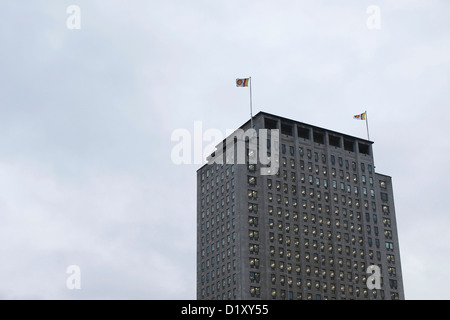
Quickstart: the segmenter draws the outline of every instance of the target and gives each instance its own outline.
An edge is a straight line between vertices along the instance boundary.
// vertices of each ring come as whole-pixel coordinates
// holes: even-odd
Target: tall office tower
[[[279,169],[261,175],[263,164],[250,162],[253,151],[247,146],[244,160],[233,164],[205,164],[197,172],[197,299],[304,299],[308,300],[327,299],[404,299],[402,275],[391,177],[375,172],[372,142],[329,130],[266,113],[260,112],[253,118],[255,132],[278,130],[279,140],[274,141],[259,134],[257,144],[259,148],[266,144],[268,157],[279,151],[275,161]],[[250,127],[249,121],[240,128],[247,134]],[[236,154],[238,136],[230,149]],[[230,143],[222,148],[230,148]]]

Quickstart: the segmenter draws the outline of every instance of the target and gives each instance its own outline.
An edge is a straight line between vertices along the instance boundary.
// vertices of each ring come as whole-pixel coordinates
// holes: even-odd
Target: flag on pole
[[[367,111],[365,111],[365,112],[361,114],[356,115],[355,114],[353,118],[359,120],[365,120],[366,122],[367,136],[367,140],[370,140],[369,132],[368,121],[367,115]]]
[[[251,77],[247,78],[240,78],[236,79],[236,87],[249,87],[250,97],[250,108],[251,124],[251,128],[253,128],[253,124],[252,105],[252,92]]]
[[[356,115],[354,115],[354,119],[361,120],[366,120],[366,112],[364,112],[364,113]]]
[[[251,79],[247,78],[243,78],[245,79],[236,79],[236,86],[239,87],[248,87],[249,85],[249,80]]]

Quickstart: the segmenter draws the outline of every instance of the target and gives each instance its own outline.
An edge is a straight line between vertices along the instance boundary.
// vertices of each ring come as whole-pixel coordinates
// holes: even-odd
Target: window
[[[257,191],[255,190],[250,190],[249,188],[248,193],[248,198],[251,199],[255,199],[256,201],[257,197]]]
[[[363,154],[369,155],[369,149],[370,149],[369,145],[361,143],[358,143],[359,151],[362,155]]]
[[[285,123],[281,123],[281,132],[282,134],[292,136],[293,134],[292,135],[293,130],[293,126],[289,124]]]
[[[256,230],[249,230],[249,236],[250,240],[258,240],[259,238],[259,232]]]
[[[388,229],[385,229],[384,232],[385,238],[390,239],[392,239],[392,231]]]
[[[329,145],[332,146],[339,148],[341,145],[341,141],[340,137],[334,136],[330,134],[328,135],[329,141]]]
[[[355,141],[352,140],[344,139],[344,149],[347,151],[354,152],[354,149]]]
[[[259,287],[251,286],[250,287],[250,293],[252,297],[260,297],[260,289]]]
[[[248,203],[248,206],[249,212],[257,212],[257,204]]]
[[[289,147],[290,153],[291,154],[289,155],[294,156],[294,147],[292,146]]]
[[[278,121],[276,120],[271,119],[267,118],[264,118],[264,125],[265,129],[277,129],[278,127]]]
[[[313,133],[313,139],[315,143],[324,144],[324,132],[318,130],[314,130]]]
[[[309,141],[310,137],[310,129],[302,127],[297,127],[297,133],[299,138],[308,139]]]
[[[295,160],[294,159],[290,159],[290,166],[291,168],[295,168]]]

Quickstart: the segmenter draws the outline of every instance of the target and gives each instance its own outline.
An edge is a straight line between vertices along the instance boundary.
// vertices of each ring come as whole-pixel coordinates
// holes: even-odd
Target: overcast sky
[[[0,299],[196,299],[196,171],[201,165],[175,165],[171,158],[171,133],[180,127],[193,133],[194,121],[201,121],[204,129],[233,130],[249,119],[248,90],[235,87],[235,78],[252,76],[254,113],[264,111],[363,138],[367,135],[364,122],[354,120],[352,116],[367,110],[377,172],[392,176],[393,180],[405,294],[407,299],[450,299],[450,210],[447,206],[448,194],[450,142],[448,129],[450,96],[450,0],[348,0],[344,1],[230,0],[167,0],[163,1],[77,0],[0,0]],[[68,290],[66,268],[75,264],[81,269],[81,290]],[[67,7],[77,5],[80,9],[80,29],[69,29]],[[375,17],[370,5],[380,10],[379,20]]]

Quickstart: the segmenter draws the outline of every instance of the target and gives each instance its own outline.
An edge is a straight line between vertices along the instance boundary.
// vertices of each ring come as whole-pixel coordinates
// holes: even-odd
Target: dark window
[[[359,148],[359,152],[363,154],[369,155],[369,145],[361,143],[359,143],[358,146]]]
[[[332,146],[337,147],[341,147],[341,141],[340,137],[335,136],[331,135],[329,135],[329,145]]]
[[[281,123],[281,133],[287,135],[292,136],[293,126],[289,124],[283,123]]]
[[[276,120],[265,118],[264,121],[265,129],[277,129],[278,123],[278,121]]]
[[[324,132],[315,130],[314,132],[313,130],[313,139],[315,143],[324,144]]]
[[[297,131],[299,139],[300,138],[307,139],[309,140],[310,138],[310,129],[301,127],[297,127]]]
[[[344,148],[347,152],[348,151],[354,152],[354,141],[352,140],[344,139]]]

